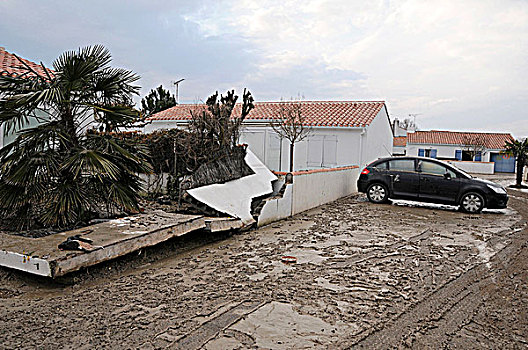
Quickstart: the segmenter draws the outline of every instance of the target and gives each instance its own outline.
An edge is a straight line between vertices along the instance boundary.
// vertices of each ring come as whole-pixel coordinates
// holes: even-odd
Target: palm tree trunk
[[[517,160],[516,182],[516,186],[521,188],[522,183],[522,179],[523,171],[525,163],[524,159],[522,157],[518,157]]]

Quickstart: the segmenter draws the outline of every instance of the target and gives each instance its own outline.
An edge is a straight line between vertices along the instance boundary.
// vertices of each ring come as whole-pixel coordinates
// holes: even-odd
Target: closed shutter
[[[455,153],[455,158],[458,160],[462,160],[462,150],[456,150]]]
[[[477,153],[476,151],[475,158],[474,160],[480,162],[482,159],[482,154],[479,150]]]
[[[323,137],[313,137],[308,140],[307,166],[310,168],[315,168],[313,167],[319,168],[322,166],[323,156]]]
[[[337,138],[334,136],[325,136],[323,143],[323,158],[322,167],[329,168],[337,166]]]
[[[266,160],[265,164],[271,169],[269,170],[274,170],[281,171],[280,166],[281,158],[280,160],[281,152],[281,145],[282,145],[280,137],[274,133],[270,133],[268,139],[268,149],[266,153]]]
[[[419,149],[418,152],[418,156],[422,156],[423,158],[425,151],[424,149]]]

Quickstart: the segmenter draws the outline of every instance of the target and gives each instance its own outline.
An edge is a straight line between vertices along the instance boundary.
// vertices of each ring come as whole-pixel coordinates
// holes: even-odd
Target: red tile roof
[[[27,74],[27,69],[17,58],[14,54],[7,51],[2,47],[0,47],[0,75],[6,76],[10,76],[14,77],[22,75],[26,73],[26,76],[30,76],[34,74],[31,73]],[[45,72],[41,65],[31,61],[21,58],[24,63],[25,63],[39,74],[45,74]],[[50,70],[48,71],[51,73],[54,71]]]
[[[407,142],[407,137],[405,136],[401,136],[403,137],[394,137],[393,140],[393,146],[398,146],[402,147],[406,146]]]
[[[488,133],[466,132],[458,132],[433,130],[431,131],[417,131],[413,133],[408,133],[407,138],[407,143],[420,144],[431,144],[462,145],[467,144],[468,140],[482,139],[486,148],[491,149],[503,149],[505,145],[505,141],[512,141],[513,137],[507,133]]]
[[[369,125],[384,106],[384,102],[380,101],[301,101],[301,114],[306,117],[306,125],[311,126],[344,127],[361,127]],[[265,121],[276,119],[283,104],[292,104],[297,102],[255,102],[255,107],[245,119],[249,121],[256,121],[260,120]],[[156,121],[166,120],[185,121],[190,119],[190,110],[201,110],[205,105],[188,104],[190,105],[179,105],[158,113],[147,119]],[[240,115],[241,104],[237,104],[234,111],[234,115]]]

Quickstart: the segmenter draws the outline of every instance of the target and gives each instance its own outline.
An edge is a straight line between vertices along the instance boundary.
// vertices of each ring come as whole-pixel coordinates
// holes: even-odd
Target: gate
[[[490,159],[491,162],[494,162],[494,170],[497,174],[497,172],[502,173],[514,173],[515,171],[515,159],[513,156],[498,154],[500,153],[492,153]]]

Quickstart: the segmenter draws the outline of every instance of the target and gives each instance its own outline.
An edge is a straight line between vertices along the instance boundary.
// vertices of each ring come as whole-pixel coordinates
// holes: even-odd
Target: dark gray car
[[[376,203],[386,202],[389,198],[398,199],[404,199],[427,202],[456,205],[460,205],[460,209],[469,213],[479,213],[484,208],[506,208],[508,197],[506,191],[503,187],[490,181],[475,178],[461,170],[446,163],[432,158],[416,157],[391,157],[376,160],[367,166],[361,173],[357,183],[359,191],[366,193],[369,200]]]

